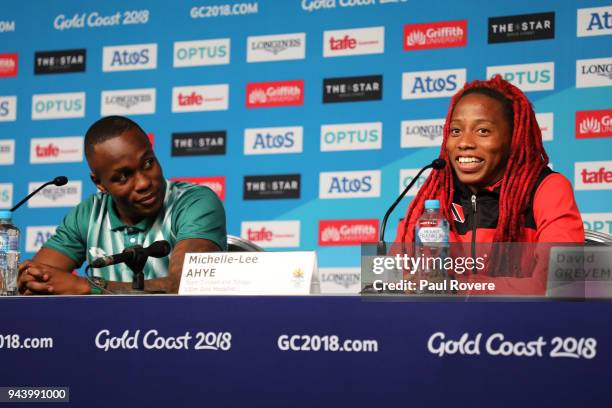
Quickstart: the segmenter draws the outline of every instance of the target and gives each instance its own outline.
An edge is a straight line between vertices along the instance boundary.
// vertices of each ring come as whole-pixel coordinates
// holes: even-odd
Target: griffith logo
[[[199,185],[205,186],[209,188],[223,201],[225,200],[225,184],[226,186],[225,176],[213,176],[209,177],[177,177],[170,179],[173,181],[186,182],[194,184]]]
[[[369,242],[376,242],[378,238],[379,222],[377,219],[364,219],[360,220],[321,220],[319,223],[319,228],[318,245],[323,246],[358,245]]]
[[[594,162],[575,162],[575,172],[574,185],[576,190],[607,190],[612,189],[612,161],[602,161]]]
[[[304,80],[289,80],[287,81],[268,82],[258,83],[251,83],[247,84],[247,89],[246,93],[247,97],[246,104],[247,108],[288,106],[296,106],[303,105],[304,99]]]
[[[441,22],[404,25],[404,50],[408,51],[435,48],[439,48],[462,47],[466,45],[467,39],[467,20],[459,20],[455,21]]]
[[[612,137],[612,109],[606,109],[604,110],[580,111],[576,112],[576,138],[587,138]]]
[[[0,54],[0,77],[14,77],[17,75],[18,59],[18,54],[14,53],[7,53],[3,54]]]

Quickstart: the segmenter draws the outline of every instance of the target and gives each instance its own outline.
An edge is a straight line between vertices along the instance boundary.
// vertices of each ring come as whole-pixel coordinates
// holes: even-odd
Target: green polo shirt
[[[71,210],[58,227],[55,234],[43,245],[72,258],[79,266],[86,261],[90,263],[96,258],[122,252],[126,247],[141,245],[145,247],[158,240],[167,240],[173,248],[177,242],[186,239],[200,238],[212,241],[222,250],[226,250],[226,220],[223,205],[215,193],[207,187],[181,182],[166,181],[166,189],[163,207],[156,217],[145,218],[136,225],[125,225],[119,218],[110,195],[102,193],[97,193]],[[113,281],[132,282],[132,272],[124,263],[94,270],[94,275]],[[145,279],[159,278],[168,276],[169,257],[162,258],[149,258],[144,270]]]

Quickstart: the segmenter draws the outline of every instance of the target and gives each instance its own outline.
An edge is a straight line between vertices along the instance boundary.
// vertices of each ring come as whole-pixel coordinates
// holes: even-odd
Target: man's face
[[[165,183],[161,168],[155,156],[150,143],[145,135],[136,128],[134,128],[116,137],[107,140],[94,146],[88,161],[92,172],[91,177],[100,191],[110,194],[115,204],[117,212],[122,220],[129,224],[135,224],[143,218],[156,215],[162,207],[165,193]]]
[[[510,152],[511,134],[510,125],[504,115],[503,108],[500,102],[488,96],[480,94],[470,94],[460,99],[454,109],[450,124],[450,133],[447,139],[446,148],[454,171],[460,181],[474,191],[493,184],[502,178]]]

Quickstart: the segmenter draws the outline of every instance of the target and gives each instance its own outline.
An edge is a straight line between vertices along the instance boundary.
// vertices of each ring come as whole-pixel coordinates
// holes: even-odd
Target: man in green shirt
[[[18,286],[21,294],[87,294],[100,292],[98,285],[111,292],[126,292],[131,288],[132,273],[125,263],[94,270],[97,285],[91,285],[87,279],[73,275],[71,271],[99,257],[115,254],[130,246],[139,245],[146,247],[158,240],[167,240],[173,248],[169,258],[149,258],[144,268],[145,291],[172,293],[178,292],[184,253],[221,251],[226,249],[226,228],[225,213],[221,202],[210,188],[184,183],[170,182],[164,179],[162,170],[145,133],[135,122],[123,117],[111,116],[99,120],[90,127],[85,136],[85,153],[91,172],[90,177],[100,191],[70,211],[55,233],[32,259],[21,264]]]

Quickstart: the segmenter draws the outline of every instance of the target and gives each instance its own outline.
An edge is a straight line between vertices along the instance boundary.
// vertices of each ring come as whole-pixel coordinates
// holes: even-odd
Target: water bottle
[[[448,274],[444,268],[445,260],[448,254],[449,230],[449,223],[440,212],[440,205],[439,200],[425,200],[425,212],[418,220],[415,227],[415,256],[421,258],[418,270],[417,271],[419,280],[426,280],[428,285],[424,287],[419,286],[419,293],[446,293],[448,290]]]
[[[17,295],[17,279],[20,253],[19,252],[19,242],[20,232],[18,228],[12,224],[12,212],[7,210],[0,210],[0,295]]]

